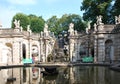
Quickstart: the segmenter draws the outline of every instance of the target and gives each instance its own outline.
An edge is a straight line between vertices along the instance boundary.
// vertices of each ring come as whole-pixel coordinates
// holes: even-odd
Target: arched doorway
[[[106,40],[105,43],[105,61],[110,62],[115,58],[113,58],[114,54],[113,45],[113,41],[109,39],[110,40]]]
[[[79,48],[80,51],[79,52],[80,58],[84,58],[82,57],[86,56],[86,51],[87,51],[85,42],[82,42],[80,46],[80,50]]]
[[[23,59],[26,59],[26,45],[24,44],[22,44],[22,53]]]
[[[32,45],[32,58],[34,62],[38,62],[39,61],[39,57],[38,46],[36,45]]]

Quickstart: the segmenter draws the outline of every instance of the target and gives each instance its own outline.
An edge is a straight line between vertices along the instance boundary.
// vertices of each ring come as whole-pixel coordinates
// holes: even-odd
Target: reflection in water
[[[23,69],[23,75],[24,73],[23,78],[23,82],[26,82],[26,69]]]
[[[84,66],[77,66],[73,67],[60,67],[56,69],[59,71],[59,74],[52,75],[46,76],[42,75],[44,74],[40,72],[44,70],[43,68],[31,67],[24,68],[26,67],[22,68],[18,68],[2,69],[0,71],[0,83],[3,84],[118,84],[120,81],[120,74],[119,72],[115,72],[110,70],[106,67],[100,67]]]

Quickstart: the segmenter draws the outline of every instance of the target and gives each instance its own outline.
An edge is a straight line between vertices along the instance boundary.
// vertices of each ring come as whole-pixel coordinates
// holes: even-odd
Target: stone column
[[[20,43],[20,61],[22,65],[23,53],[22,55],[23,51],[22,48],[23,50],[22,46],[22,42],[18,42]]]
[[[105,75],[105,68],[98,67],[98,71],[97,76],[98,74],[98,79],[99,81],[100,79],[99,84],[105,84],[105,77],[104,79]]]
[[[45,60],[47,63],[48,51],[48,41],[46,39],[45,46]]]
[[[41,37],[40,42],[40,51],[41,61],[44,62],[45,62],[44,55],[44,50],[43,52],[44,46],[42,45],[44,45]]]
[[[19,64],[20,63],[20,59],[19,61],[20,57],[20,46],[19,41],[14,41],[13,44],[13,64]]]
[[[41,60],[40,55],[41,57],[40,52],[40,44],[38,42],[38,60],[40,61]]]
[[[74,40],[72,39],[70,39],[69,50],[69,55],[71,63],[73,60],[73,56],[74,44]]]
[[[80,49],[81,42],[78,40],[77,47],[77,60],[81,60],[80,53],[79,55]]]
[[[79,46],[78,39],[76,37],[74,41],[75,42],[74,44],[74,48],[73,51],[74,53],[73,58],[74,63],[75,62],[80,59],[79,56]]]
[[[105,52],[104,45],[104,39],[100,37],[99,36],[98,43],[98,62],[103,62],[104,60],[104,50]]]
[[[20,74],[21,70],[20,68],[15,68],[12,70],[12,74],[13,78],[17,78],[16,79],[13,84],[20,84],[21,78],[21,72]]]
[[[74,76],[75,78],[74,74],[73,67],[70,67],[70,83],[68,84],[74,84],[74,79],[75,81]]]
[[[98,44],[97,46],[97,39],[95,35],[94,46],[94,61],[96,64],[97,60],[97,55],[98,51],[97,53],[98,50],[98,46],[97,48]]]
[[[29,55],[28,53],[29,58],[32,58],[32,46],[31,42],[32,42],[30,38],[29,43],[29,47],[28,45],[29,48],[28,49],[29,53],[28,51]]]

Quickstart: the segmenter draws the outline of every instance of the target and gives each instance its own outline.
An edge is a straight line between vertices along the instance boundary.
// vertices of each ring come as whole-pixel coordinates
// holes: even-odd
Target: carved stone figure
[[[119,24],[120,22],[120,15],[118,16],[119,17],[115,16],[115,24]]]
[[[117,24],[117,16],[115,16],[115,24]]]
[[[48,31],[48,26],[45,22],[44,28],[44,32]]]
[[[78,34],[76,30],[74,31],[75,35],[79,35]]]
[[[97,17],[97,25],[102,24],[102,16],[100,15],[98,16]]]
[[[23,31],[23,27],[21,25],[20,30],[21,28],[21,33]]]
[[[27,25],[27,31],[30,31],[30,25]]]
[[[88,34],[91,27],[90,23],[92,22],[88,22],[87,26],[88,24],[88,27],[86,29],[86,33]]]
[[[16,18],[14,22],[15,28],[19,28],[20,26],[20,20],[17,21]]]
[[[72,29],[73,29],[74,25],[73,23],[70,23],[69,28]]]
[[[32,30],[31,32],[30,25],[27,25],[27,31],[30,32],[31,35]]]
[[[86,33],[88,34],[89,33],[89,29],[87,27],[86,29]]]
[[[92,28],[91,27],[90,23],[92,22],[88,22],[87,26],[88,24],[88,29]]]
[[[74,24],[72,23],[70,23],[68,33],[69,31],[70,35],[74,35],[74,30],[73,27],[74,29]]]
[[[48,26],[45,22],[44,29],[44,35],[47,36],[48,36],[49,31],[48,30]]]
[[[120,14],[118,17],[118,23],[120,23]]]
[[[97,29],[97,26],[95,22],[94,26],[94,30],[96,33]]]

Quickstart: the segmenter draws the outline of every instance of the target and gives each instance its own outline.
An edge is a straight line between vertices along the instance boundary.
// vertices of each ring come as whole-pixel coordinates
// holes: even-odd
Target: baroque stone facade
[[[115,17],[115,24],[106,24],[102,23],[102,19],[103,18],[101,15],[97,17],[97,20],[95,24],[94,25],[94,29],[91,29],[91,26],[89,21],[88,26],[86,29],[86,33],[79,33],[75,30],[74,29],[74,24],[72,23],[70,23],[68,31],[68,43],[63,46],[62,49],[67,48],[68,52],[67,59],[69,59],[68,61],[72,62],[81,61],[82,58],[86,56],[91,56],[94,58],[94,62],[110,62],[119,61],[120,59],[120,23],[119,21],[120,17],[118,16]],[[48,30],[48,26],[49,25],[45,24],[43,32],[39,33],[41,34],[37,34],[33,33],[30,29],[30,27],[28,24],[27,31],[23,31],[23,29],[20,25],[20,21],[15,20],[14,25],[15,23],[15,27],[14,29],[10,28],[0,28],[0,64],[22,64],[22,60],[26,58],[31,58],[35,60],[36,61],[46,62],[48,61],[48,57],[52,55],[53,57],[54,50],[57,43],[56,39],[53,33],[52,33]],[[64,55],[61,56],[65,57]]]
[[[75,59],[75,61],[80,60],[81,60],[82,57],[87,56],[93,56],[94,58],[94,62],[112,62],[119,61],[120,59],[120,25],[119,21],[120,17],[119,16],[117,17],[116,15],[115,23],[117,24],[112,24],[110,25],[102,23],[102,17],[101,15],[97,17],[97,21],[94,25],[94,30],[90,28],[90,23],[88,24],[88,28],[86,28],[86,33],[83,34],[81,33],[76,36],[75,35],[71,36],[69,36],[70,42],[69,46],[74,45],[73,49],[71,51],[71,47],[70,49],[70,53],[71,59],[72,61],[74,57]],[[73,54],[75,52],[76,55]],[[72,41],[73,39],[74,41],[74,42]],[[72,56],[71,54],[72,53]]]
[[[22,28],[21,26],[20,28],[20,21],[15,20],[14,25],[15,23],[15,27],[14,29],[12,28],[2,28],[1,26],[0,31],[0,47],[1,45],[0,50],[0,62],[1,66],[3,64],[22,64],[22,60],[25,59],[34,59],[34,61],[48,62],[47,61],[47,57],[50,53],[51,55],[52,49],[53,51],[53,46],[56,40],[53,33],[51,33],[48,29],[47,24],[45,24],[44,31],[39,34],[33,33],[32,32],[30,29],[30,27],[28,24],[27,31],[23,31]]]

